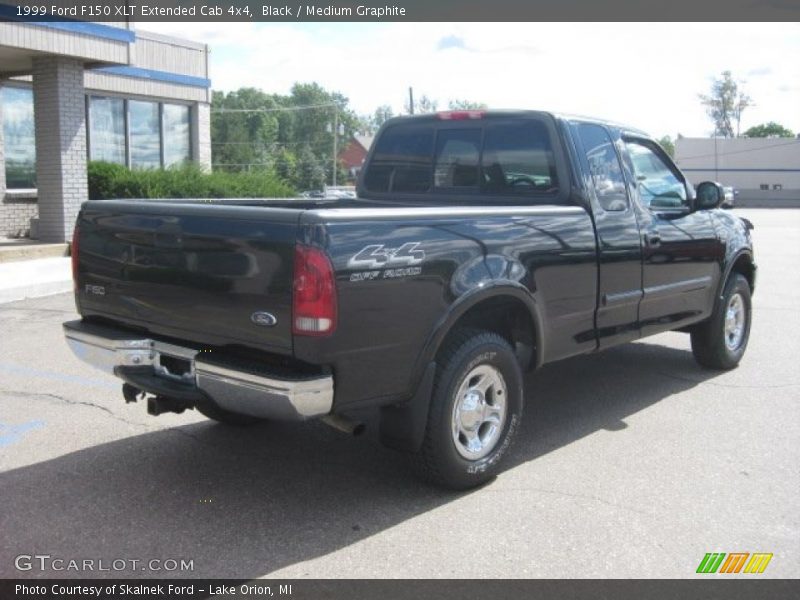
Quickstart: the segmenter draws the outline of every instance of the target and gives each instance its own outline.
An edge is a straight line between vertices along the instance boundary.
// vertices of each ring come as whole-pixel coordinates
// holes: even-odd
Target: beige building
[[[675,145],[675,161],[694,184],[706,180],[713,180],[740,190],[738,198],[744,201],[752,200],[795,201],[800,200],[800,138],[679,138]]]
[[[88,160],[105,160],[135,168],[159,168],[192,160],[208,168],[211,162],[210,125],[210,82],[208,78],[208,49],[207,45],[140,31],[128,22],[102,23],[67,21],[63,22],[0,22],[0,236],[23,235],[32,230],[43,241],[61,242],[69,239],[80,204],[88,198],[86,170]]]

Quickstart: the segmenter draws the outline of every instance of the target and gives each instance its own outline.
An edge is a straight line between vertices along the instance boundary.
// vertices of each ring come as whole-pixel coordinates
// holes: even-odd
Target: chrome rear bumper
[[[231,412],[263,418],[295,420],[325,415],[331,412],[333,400],[333,377],[329,375],[292,378],[286,378],[212,362],[196,349],[172,344],[153,339],[140,337],[124,330],[76,321],[63,323],[66,340],[74,354],[84,362],[112,374],[119,375],[121,370],[137,368],[148,372],[151,380],[155,377],[174,387],[178,384],[188,392],[199,391],[220,407]],[[180,373],[170,373],[170,364],[174,364],[174,358],[185,362],[188,367]],[[141,386],[144,391],[159,394],[159,390],[147,389],[147,383]]]

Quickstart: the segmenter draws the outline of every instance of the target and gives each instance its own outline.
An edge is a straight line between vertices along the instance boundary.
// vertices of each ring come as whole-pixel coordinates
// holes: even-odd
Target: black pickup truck
[[[352,411],[370,407],[379,410],[380,437],[386,445],[414,452],[425,475],[450,488],[470,488],[494,476],[519,424],[524,400],[523,373],[563,358],[596,351],[670,329],[689,332],[694,355],[702,365],[717,369],[735,368],[747,347],[756,270],[748,222],[718,208],[725,192],[713,181],[693,187],[656,142],[640,131],[595,120],[531,111],[457,111],[389,120],[381,129],[362,171],[356,199],[180,201],[91,201],[82,206],[72,248],[77,308],[83,319],[63,324],[67,340],[79,357],[120,377],[127,402],[146,397],[150,414],[194,408],[219,422],[243,425],[263,419],[321,418],[344,430],[359,430]]]

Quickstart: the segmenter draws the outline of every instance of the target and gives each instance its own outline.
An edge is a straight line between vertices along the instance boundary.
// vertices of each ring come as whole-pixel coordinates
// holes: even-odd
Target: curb
[[[0,304],[14,301],[63,293],[72,291],[71,262],[69,258],[54,257],[7,263],[0,263]]]
[[[65,243],[49,244],[31,243],[29,244],[13,244],[0,246],[0,264],[25,260],[34,260],[43,258],[62,257],[68,256],[69,252],[69,245]]]
[[[735,202],[734,208],[767,208],[771,209],[790,208],[800,208],[800,198],[792,199],[787,199],[773,200],[771,199],[737,198]]]

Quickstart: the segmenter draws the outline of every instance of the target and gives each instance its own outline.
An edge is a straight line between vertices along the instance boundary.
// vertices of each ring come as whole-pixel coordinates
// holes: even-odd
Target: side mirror
[[[717,208],[720,206],[725,196],[723,187],[717,182],[706,181],[696,185],[696,196],[694,205],[696,210],[705,210]]]

